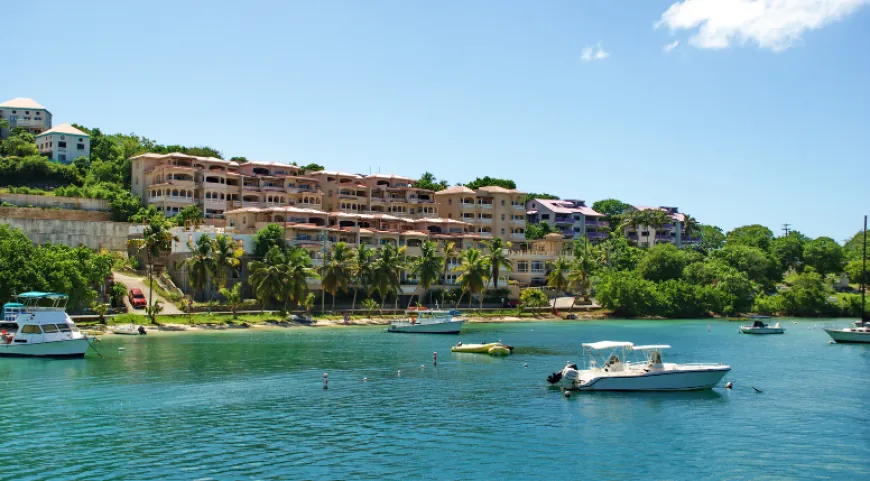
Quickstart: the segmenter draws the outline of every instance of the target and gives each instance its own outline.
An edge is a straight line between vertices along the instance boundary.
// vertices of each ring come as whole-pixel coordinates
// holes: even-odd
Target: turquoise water
[[[608,321],[573,323],[530,323],[469,325],[459,337],[386,334],[382,327],[297,329],[204,333],[106,339],[98,346],[105,360],[91,354],[83,360],[0,359],[0,444],[2,480],[147,479],[211,480],[286,479],[781,479],[870,479],[870,345],[831,345],[819,321],[785,322],[788,332],[782,336],[739,336],[736,323],[700,321]],[[547,386],[544,378],[570,360],[579,361],[579,343],[599,340],[623,340],[674,345],[666,359],[678,362],[725,362],[734,368],[724,381],[734,381],[735,389],[696,393],[579,394],[567,399]],[[448,352],[452,343],[500,340],[518,347],[508,359]],[[322,373],[329,372],[329,390],[322,390]],[[433,350],[439,353],[438,367],[432,367]],[[846,325],[848,321],[829,321],[829,325]]]

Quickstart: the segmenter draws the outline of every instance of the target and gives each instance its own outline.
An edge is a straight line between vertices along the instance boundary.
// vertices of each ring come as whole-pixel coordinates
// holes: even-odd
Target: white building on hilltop
[[[17,98],[0,103],[0,118],[7,120],[9,124],[9,129],[0,129],[0,140],[7,138],[9,134],[9,130],[18,127],[24,128],[33,135],[37,135],[51,128],[52,124],[52,116],[50,112],[41,105],[33,100],[28,98]]]
[[[36,136],[36,143],[40,155],[47,156],[53,161],[68,164],[80,157],[88,157],[90,153],[90,139],[89,135],[66,123],[50,129]]]

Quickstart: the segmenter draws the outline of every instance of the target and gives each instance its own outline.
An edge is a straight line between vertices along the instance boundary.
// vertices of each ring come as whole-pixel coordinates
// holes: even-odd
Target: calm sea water
[[[386,334],[383,328],[328,328],[186,334],[108,339],[98,345],[105,359],[90,354],[83,360],[0,359],[0,480],[87,480],[463,479],[835,479],[870,479],[870,345],[831,345],[819,321],[787,322],[784,336],[739,336],[736,323],[700,321],[608,321],[575,323],[531,323],[471,325],[458,337]],[[547,385],[544,378],[570,360],[578,361],[581,341],[618,340],[674,345],[666,358],[678,362],[726,362],[734,368],[724,381],[734,381],[735,389],[696,393],[579,394],[567,399]],[[472,342],[501,340],[518,347],[510,358],[451,354],[448,348],[458,340]],[[329,372],[329,390],[322,390],[322,373]],[[432,351],[439,352],[438,367],[432,367]]]

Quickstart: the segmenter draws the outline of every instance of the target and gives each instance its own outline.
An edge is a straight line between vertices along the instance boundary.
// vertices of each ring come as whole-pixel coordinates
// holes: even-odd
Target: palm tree
[[[700,234],[700,226],[697,221],[693,216],[684,213],[683,228],[683,235],[686,239],[690,239],[694,238]]]
[[[495,237],[494,239],[486,244],[488,250],[487,257],[491,270],[491,277],[494,290],[498,289],[498,281],[500,270],[503,268],[511,273],[513,269],[513,264],[509,256],[503,252],[511,247],[511,242],[506,242],[499,237]]]
[[[441,291],[441,305],[443,306],[445,303],[446,285],[446,281],[448,266],[451,259],[455,257],[456,253],[455,245],[455,241],[448,241],[444,243],[442,250],[443,250],[445,263],[444,264],[442,276],[444,283],[445,288]]]
[[[221,288],[219,292],[226,300],[231,310],[234,319],[237,318],[237,312],[238,306],[242,303],[241,288],[241,283],[236,283],[232,289]]]
[[[483,296],[482,293],[485,288],[490,270],[488,259],[483,254],[481,251],[475,248],[471,248],[462,252],[460,256],[460,265],[454,269],[461,273],[457,280],[461,286],[463,295],[469,292],[469,309],[471,306],[471,296],[476,293],[480,293],[480,308],[482,309]],[[457,307],[461,301],[462,297],[461,295]]]
[[[400,280],[401,274],[404,269],[405,253],[405,247],[399,248],[392,244],[387,243],[379,251],[378,256],[374,264],[374,285],[378,292],[381,298],[381,311],[383,311],[383,307],[388,294],[393,293],[398,300],[398,292],[400,285]]]
[[[189,281],[194,290],[194,298],[197,292],[204,291],[208,281],[208,274],[215,271],[215,265],[214,258],[211,257],[212,249],[212,242],[208,236],[202,235],[197,240],[195,244],[189,240],[187,244],[193,254],[181,263],[184,268],[186,268]]]
[[[378,309],[379,305],[377,302],[370,298],[365,298],[361,304],[366,311],[369,318],[370,318],[375,310]]]
[[[413,264],[411,269],[418,279],[418,285],[408,303],[409,308],[416,294],[419,298],[418,289],[422,288],[424,292],[429,290],[433,284],[437,281],[443,271],[445,262],[445,258],[438,255],[437,250],[437,244],[427,240],[421,245],[421,255]]]
[[[142,239],[136,239],[132,241],[133,245],[139,250],[144,250],[146,257],[146,264],[148,267],[149,291],[149,298],[148,305],[153,307],[153,273],[154,265],[161,255],[170,251],[172,246],[172,242],[179,240],[170,231],[170,224],[161,216],[150,218],[144,229]],[[156,319],[156,312],[149,308],[149,316],[153,323]]]
[[[352,284],[354,293],[352,306],[352,310],[355,309],[358,291],[359,287],[362,287],[363,291],[367,297],[371,295],[371,290],[374,268],[372,260],[376,252],[365,244],[361,244],[358,249],[354,252],[354,260],[352,264],[352,274],[353,280]]]
[[[345,291],[353,276],[353,268],[354,254],[352,249],[344,242],[338,242],[333,247],[328,260],[320,268],[321,284],[324,291],[330,292],[332,299],[332,312],[335,308],[335,298],[338,290]]]
[[[240,265],[240,260],[244,253],[243,248],[233,242],[232,237],[223,234],[219,234],[212,240],[212,247],[214,263],[213,269],[213,273],[218,289],[225,288],[231,273],[237,273]]]
[[[662,230],[665,225],[673,221],[667,213],[661,210],[648,210],[647,213],[645,225],[649,228],[654,231]],[[648,236],[648,247],[651,247],[654,241],[652,236]]]
[[[284,285],[284,297],[285,301],[292,301],[298,307],[307,303],[309,295],[307,281],[310,279],[321,279],[314,267],[308,251],[300,247],[291,247],[285,255],[284,263],[282,266]],[[310,305],[305,309],[310,312]]]
[[[546,277],[547,281],[547,286],[555,290],[557,294],[556,298],[560,292],[564,292],[569,284],[567,276],[571,266],[570,262],[565,256],[560,256],[554,261],[548,262],[550,270]],[[555,299],[554,297],[553,307],[555,310]]]
[[[253,261],[250,265],[250,273],[248,278],[248,282],[252,288],[254,294],[261,303],[261,310],[264,310],[266,304],[274,300],[279,301],[284,298],[285,287],[284,262],[284,256],[277,246],[273,246],[268,252],[262,261]]]
[[[571,264],[566,278],[571,286],[579,286],[580,291],[583,296],[585,302],[589,302],[589,275],[594,268],[594,254],[585,250],[575,254],[574,260]],[[576,300],[576,296],[572,305],[572,309]]]

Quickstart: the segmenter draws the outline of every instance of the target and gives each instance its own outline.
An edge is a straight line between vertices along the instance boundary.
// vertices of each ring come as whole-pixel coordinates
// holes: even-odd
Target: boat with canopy
[[[19,357],[83,357],[90,344],[87,336],[80,332],[65,311],[68,295],[44,292],[27,292],[14,296],[15,301],[7,303],[3,306],[0,328],[0,356]]]

